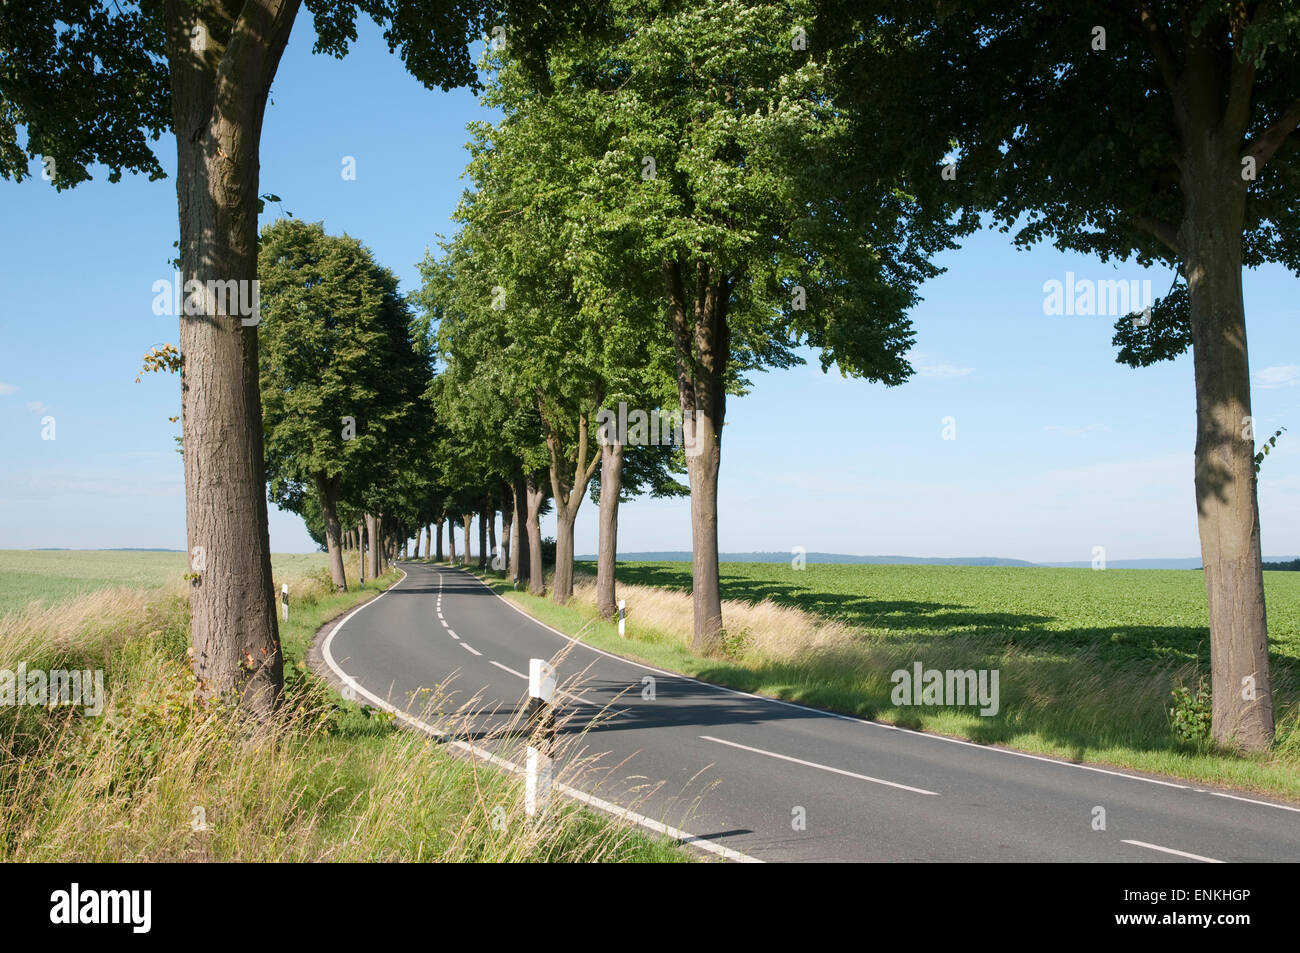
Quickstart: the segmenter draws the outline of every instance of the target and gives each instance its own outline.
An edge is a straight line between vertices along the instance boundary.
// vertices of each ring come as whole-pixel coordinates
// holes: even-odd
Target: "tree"
[[[268,94],[299,7],[299,0],[143,0],[139,2],[7,3],[0,25],[0,175],[20,180],[28,175],[27,160],[38,156],[60,190],[88,179],[88,165],[101,161],[116,182],[124,170],[163,175],[149,142],[168,129],[176,133],[180,258],[185,304],[179,317],[187,534],[195,577],[189,594],[194,665],[204,695],[235,696],[246,710],[263,717],[276,705],[283,678],[269,550],[258,371],[256,295],[260,133]],[[445,0],[398,4],[306,0],[317,30],[316,50],[342,57],[353,39],[358,8],[386,27],[384,36],[418,78],[430,87],[468,84],[475,78],[466,45],[478,32],[483,10],[476,4]]]
[[[403,449],[418,441],[427,364],[412,348],[409,313],[391,272],[377,266],[370,252],[356,238],[327,236],[322,225],[283,218],[262,231],[259,273],[262,305],[261,382],[268,475],[274,492],[278,484],[305,484],[315,497],[323,518],[333,584],[340,590],[347,589],[337,504],[372,481],[392,486]]]
[[[536,144],[531,173],[572,225],[564,261],[580,255],[578,300],[598,301],[614,287],[653,305],[657,334],[673,346],[678,403],[687,419],[692,516],[694,648],[709,654],[721,645],[722,621],[718,571],[717,494],[726,393],[743,388],[745,371],[799,362],[792,348],[803,343],[821,349],[823,369],[835,363],[843,373],[896,385],[912,372],[902,355],[912,339],[905,310],[916,302],[916,284],[935,272],[927,256],[950,245],[947,221],[925,216],[891,179],[867,174],[850,161],[849,119],[827,72],[823,53],[809,47],[803,25],[814,19],[811,3],[667,2],[647,6],[632,0],[612,0],[607,30],[592,30],[550,45],[544,84],[526,73],[512,85],[510,72],[488,90],[506,113],[493,144],[531,123]]]
[[[988,211],[1022,246],[1049,239],[1059,248],[1174,268],[1183,281],[1153,308],[1150,323],[1121,316],[1116,337],[1122,362],[1139,366],[1193,349],[1197,415],[1195,486],[1210,619],[1214,741],[1258,751],[1271,745],[1273,730],[1241,267],[1275,261],[1300,271],[1300,207],[1294,202],[1300,169],[1295,132],[1300,122],[1300,77],[1294,52],[1300,13],[1292,2],[1040,2],[1009,6],[989,1],[960,4],[828,3],[822,23],[841,50],[839,72],[861,110],[860,147],[862,155],[890,154],[906,162],[917,182],[939,184],[941,163],[955,163],[951,192],[971,209]]]

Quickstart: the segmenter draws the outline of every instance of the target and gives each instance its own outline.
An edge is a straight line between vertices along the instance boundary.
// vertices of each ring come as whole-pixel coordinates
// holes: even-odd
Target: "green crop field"
[[[889,565],[811,564],[801,571],[775,563],[722,563],[725,632],[722,653],[706,658],[691,651],[690,564],[670,562],[631,562],[618,564],[617,580],[628,600],[628,638],[620,639],[613,624],[597,617],[589,574],[582,595],[567,607],[533,597],[493,580],[499,591],[547,622],[603,648],[717,683],[890,723],[1084,761],[1107,763],[1300,799],[1300,572],[1265,572],[1277,742],[1268,753],[1239,758],[1179,732],[1171,708],[1198,714],[1209,695],[1188,708],[1174,700],[1173,689],[1209,690],[1210,648],[1204,577],[1200,571]],[[893,673],[918,664],[929,670],[987,670],[1000,673],[1000,706],[986,717],[973,706],[899,703],[894,697]],[[584,562],[578,572],[594,574],[595,563]]]
[[[813,564],[798,572],[785,563],[722,563],[720,569],[723,598],[754,602],[765,598],[831,618],[878,635],[938,639],[968,634],[992,645],[999,643],[1026,651],[1069,658],[1086,649],[1110,661],[1209,660],[1209,629],[1203,573],[1189,570],[1107,570],[965,566]],[[1270,643],[1274,660],[1284,672],[1300,673],[1300,572],[1265,572]],[[691,575],[689,563],[619,563],[619,581],[690,591]],[[595,563],[584,563],[581,570],[595,574]]]
[[[181,580],[188,569],[186,553],[180,552],[60,550],[54,551],[0,550],[0,613],[24,608],[33,602],[47,605],[96,590],[113,587],[159,587]],[[297,576],[326,565],[324,553],[306,554],[278,554],[273,556],[273,569],[277,578]]]

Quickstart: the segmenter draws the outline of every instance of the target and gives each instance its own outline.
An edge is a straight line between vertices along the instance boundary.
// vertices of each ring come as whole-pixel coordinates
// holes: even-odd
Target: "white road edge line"
[[[331,631],[321,645],[321,654],[327,665],[343,683],[382,709],[391,713],[399,720],[456,748],[513,774],[524,775],[524,768],[498,756],[487,750],[452,737],[420,719],[400,710],[366,689],[344,671],[333,658],[330,648],[334,637],[354,615],[377,602],[408,578],[406,570],[400,570],[404,577],[379,595],[348,613]],[[764,863],[760,859],[655,820],[563,783],[554,782],[553,789],[578,802],[704,851],[739,863]]]
[[[1206,863],[1222,864],[1227,862],[1195,854],[1136,840],[1124,839],[1123,843],[1129,844]]]
[[[1191,786],[1095,766],[1076,763],[995,746],[982,744],[855,717],[743,691],[703,681],[683,674],[660,669],[598,648],[564,633],[530,615],[527,611],[513,603],[471,573],[465,573],[510,608],[539,626],[566,640],[596,653],[657,674],[690,682],[722,692],[799,710],[813,714],[882,729],[909,734],[935,741],[965,746],[989,753],[997,753],[1151,784],[1191,791]],[[1221,792],[1208,791],[1213,795],[1231,798],[1262,806],[1292,811],[1300,811],[1297,807],[1241,797]]]
[[[1227,793],[1214,791],[1207,791],[1207,793],[1220,797],[1241,801],[1248,803],[1267,806],[1290,811],[1300,813],[1300,807],[1278,804]]]
[[[929,796],[941,796],[939,793],[865,775],[834,767],[800,759],[763,749],[753,747],[707,735],[700,735],[702,739],[797,764],[870,782]]]

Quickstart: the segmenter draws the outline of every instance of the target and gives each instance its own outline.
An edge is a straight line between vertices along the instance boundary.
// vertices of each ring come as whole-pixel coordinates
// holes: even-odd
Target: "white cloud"
[[[1265,368],[1257,373],[1257,379],[1260,387],[1267,389],[1292,386],[1300,382],[1300,365],[1284,365]]]
[[[0,382],[0,396],[11,394],[15,392],[19,389],[16,385]]]
[[[35,413],[44,413],[50,408],[41,401],[30,401],[26,403],[27,409]]]

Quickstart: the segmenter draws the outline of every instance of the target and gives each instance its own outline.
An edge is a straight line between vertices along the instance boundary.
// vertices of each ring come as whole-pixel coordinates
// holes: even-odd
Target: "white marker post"
[[[543,659],[534,658],[529,661],[529,696],[528,721],[530,737],[526,760],[525,811],[530,818],[546,805],[551,794],[552,773],[550,753],[554,745],[555,727],[554,709],[552,703],[556,685],[555,669]]]
[[[283,617],[283,621],[287,622],[289,617],[289,592],[287,583],[282,583],[281,597]]]
[[[626,600],[619,600],[618,632],[619,636],[625,638]]]

